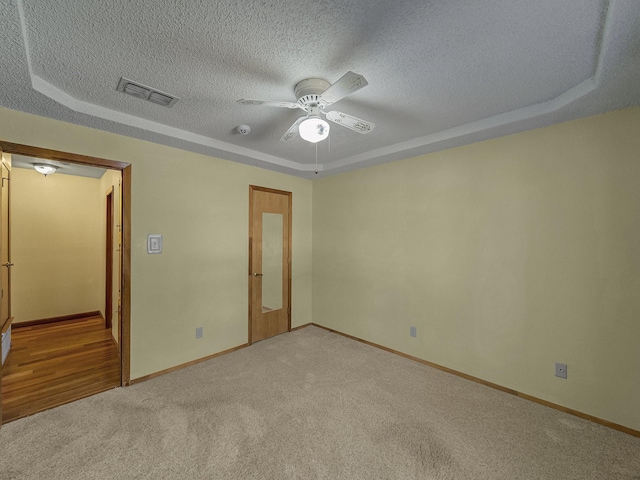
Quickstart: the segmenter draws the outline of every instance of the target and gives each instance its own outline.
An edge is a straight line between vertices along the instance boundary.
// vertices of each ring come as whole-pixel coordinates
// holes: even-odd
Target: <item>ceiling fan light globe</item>
[[[329,134],[330,126],[326,121],[319,117],[309,117],[302,122],[299,126],[299,134],[302,139],[312,143],[316,143],[327,138]]]

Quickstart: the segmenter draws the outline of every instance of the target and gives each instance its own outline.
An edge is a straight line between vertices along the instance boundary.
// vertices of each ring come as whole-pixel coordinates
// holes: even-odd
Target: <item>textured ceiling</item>
[[[314,179],[316,147],[300,139],[280,143],[279,138],[303,112],[299,110],[237,104],[238,98],[296,101],[293,89],[298,81],[316,76],[332,83],[350,70],[364,76],[370,84],[330,107],[373,122],[377,127],[365,136],[331,123],[330,141],[318,143],[319,177],[621,108],[640,104],[640,0],[349,0],[268,0],[241,2],[226,0],[112,0],[108,2],[87,0],[0,0],[0,17],[4,19],[0,34],[0,105],[11,108]],[[172,108],[162,107],[115,91],[121,76],[180,98]],[[234,130],[238,124],[249,124],[252,133],[244,137]]]

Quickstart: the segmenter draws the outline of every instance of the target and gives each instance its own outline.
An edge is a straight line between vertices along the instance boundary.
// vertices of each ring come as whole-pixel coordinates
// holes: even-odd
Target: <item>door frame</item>
[[[122,176],[121,199],[122,237],[121,274],[120,282],[121,294],[121,308],[118,316],[120,325],[121,376],[120,381],[121,386],[127,386],[131,384],[130,373],[130,324],[131,302],[131,184],[132,167],[130,163],[71,153],[4,141],[0,139],[0,148],[6,153],[40,158],[103,168],[120,171]],[[0,389],[2,380],[0,376]]]
[[[292,191],[291,192],[253,185],[249,185],[249,225],[248,246],[249,250],[248,259],[248,343],[250,346],[253,342],[252,337],[252,318],[253,270],[252,253],[253,239],[252,235],[253,219],[253,191],[260,191],[284,195],[288,197],[288,224],[287,241],[289,245],[288,274],[288,303],[287,307],[288,326],[287,331],[291,332],[292,276]]]

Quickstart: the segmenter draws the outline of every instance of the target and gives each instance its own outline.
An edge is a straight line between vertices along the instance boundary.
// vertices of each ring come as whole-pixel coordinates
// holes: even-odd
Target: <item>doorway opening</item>
[[[117,357],[117,377],[112,378],[116,385],[129,385],[130,381],[130,236],[131,214],[131,166],[127,163],[57,151],[0,141],[0,149],[10,156],[38,158],[49,164],[82,168],[93,167],[104,169],[121,179],[116,192],[112,186],[100,194],[105,206],[101,218],[104,235],[100,240],[105,246],[101,253],[105,258],[100,268],[104,268],[104,288],[100,294],[104,320],[101,312],[83,312],[82,318],[54,318],[60,335],[71,335],[72,330],[77,330],[83,322],[86,335],[106,335],[102,333],[89,333],[91,326],[100,324],[102,330],[109,329],[108,337],[112,329],[114,338],[112,343],[116,343],[119,351]],[[12,281],[8,280],[6,286],[3,282],[3,289],[10,289]],[[46,325],[34,326],[29,329],[48,327]],[[106,354],[102,357],[103,353],[96,353],[97,357],[106,358]],[[4,384],[0,375],[0,388]],[[47,249],[46,241],[41,247]],[[55,255],[55,251],[51,250],[51,255]],[[43,404],[45,410],[50,407]],[[28,329],[21,329],[26,334]],[[67,403],[62,401],[56,404]],[[98,383],[97,373],[95,377]]]

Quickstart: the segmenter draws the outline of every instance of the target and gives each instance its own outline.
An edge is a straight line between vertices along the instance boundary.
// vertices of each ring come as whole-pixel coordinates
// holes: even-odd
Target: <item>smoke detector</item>
[[[250,127],[247,125],[241,125],[237,126],[237,132],[243,135],[248,135],[251,131]]]

